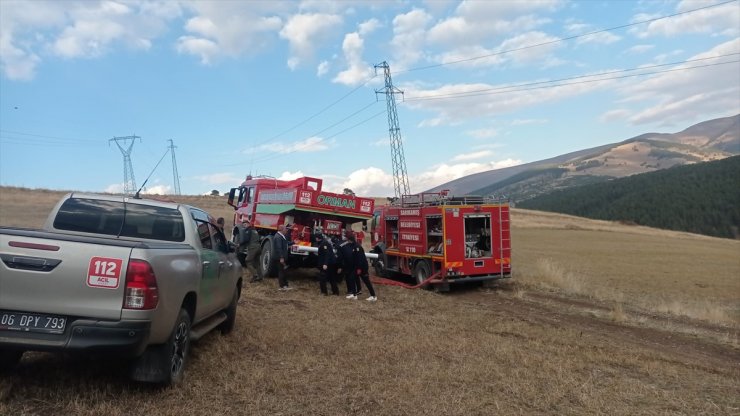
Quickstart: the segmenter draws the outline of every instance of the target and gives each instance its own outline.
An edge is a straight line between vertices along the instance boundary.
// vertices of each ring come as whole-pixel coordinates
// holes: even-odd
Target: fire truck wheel
[[[415,265],[413,273],[416,280],[417,284],[421,284],[423,282],[428,279],[431,274],[431,270],[429,264],[424,261],[420,261]],[[432,285],[428,284],[423,288],[431,289]]]
[[[263,277],[272,277],[276,276],[277,269],[272,257],[272,238],[273,237],[269,236],[265,238],[260,255],[259,264],[260,271]]]

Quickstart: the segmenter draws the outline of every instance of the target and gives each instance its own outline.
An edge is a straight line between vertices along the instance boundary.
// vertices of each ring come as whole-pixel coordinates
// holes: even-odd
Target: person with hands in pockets
[[[377,301],[376,293],[370,280],[368,270],[369,270],[369,266],[365,252],[361,244],[358,243],[353,233],[348,233],[347,237],[353,246],[353,264],[355,275],[360,277],[371,295],[366,300],[372,302]]]

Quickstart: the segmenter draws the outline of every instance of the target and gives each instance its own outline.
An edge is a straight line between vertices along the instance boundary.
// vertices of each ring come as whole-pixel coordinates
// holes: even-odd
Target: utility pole
[[[403,95],[404,92],[393,86],[388,62],[384,61],[374,66],[376,73],[379,68],[383,68],[385,79],[385,87],[376,91],[376,98],[379,93],[385,94],[386,98],[390,139],[395,197],[401,199],[402,195],[407,195],[411,193],[406,170],[406,166],[400,129],[396,107],[395,94],[399,94]]]
[[[134,136],[115,137],[109,140],[109,142],[114,141],[120,150],[123,156],[124,168],[124,194],[130,195],[137,191],[131,159],[131,151],[136,139],[142,140],[139,136],[132,135]],[[130,143],[126,149],[124,148],[130,139]],[[123,146],[119,143],[122,142]]]
[[[175,154],[175,147],[172,139],[169,140],[170,144],[169,149],[171,153],[172,157],[172,163],[174,183],[174,189],[175,195],[181,195],[179,176],[177,166]]]

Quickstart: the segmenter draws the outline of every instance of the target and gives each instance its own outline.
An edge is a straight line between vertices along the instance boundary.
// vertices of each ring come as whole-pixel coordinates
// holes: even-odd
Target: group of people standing
[[[346,230],[343,234],[341,241],[336,236],[334,242],[320,232],[314,233],[314,242],[318,247],[317,266],[319,270],[319,284],[321,294],[328,295],[327,282],[331,288],[332,294],[339,295],[339,283],[343,278],[346,283],[347,291],[346,299],[356,300],[362,292],[362,282],[370,294],[367,300],[372,302],[378,300],[368,272],[369,265],[363,248],[352,231]],[[261,247],[261,238],[254,226],[247,218],[243,218],[241,223],[234,228],[234,241],[237,245],[237,256],[243,267],[247,269],[252,277],[250,282],[258,282],[264,280],[259,266]],[[286,276],[287,260],[290,243],[289,229],[284,225],[279,225],[277,231],[272,240],[272,259],[276,264],[278,278],[279,290],[286,291],[291,289]]]
[[[377,297],[368,273],[369,265],[362,245],[357,242],[355,235],[352,231],[346,229],[341,241],[333,241],[320,233],[316,234],[315,239],[318,246],[318,260],[320,293],[328,296],[327,283],[328,282],[334,295],[339,295],[338,283],[343,277],[347,287],[347,299],[356,300],[361,293],[361,281],[364,283],[370,295],[366,300],[371,301],[376,301]]]

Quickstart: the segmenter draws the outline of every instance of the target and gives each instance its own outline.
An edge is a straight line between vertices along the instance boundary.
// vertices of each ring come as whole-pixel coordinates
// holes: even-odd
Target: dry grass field
[[[289,275],[296,290],[278,293],[274,279],[247,286],[239,306],[236,331],[231,335],[209,334],[195,345],[183,385],[163,389],[131,384],[122,377],[120,363],[99,357],[82,358],[40,353],[26,354],[17,371],[0,376],[0,415],[226,415],[337,415],[360,414],[393,415],[657,415],[740,414],[740,242],[523,210],[513,210],[514,278],[493,288],[460,287],[447,294],[380,285],[378,303],[321,297],[311,271],[294,271]],[[0,187],[0,226],[39,227],[61,193]],[[231,217],[223,197],[180,197],[181,201],[207,209],[214,216]]]

